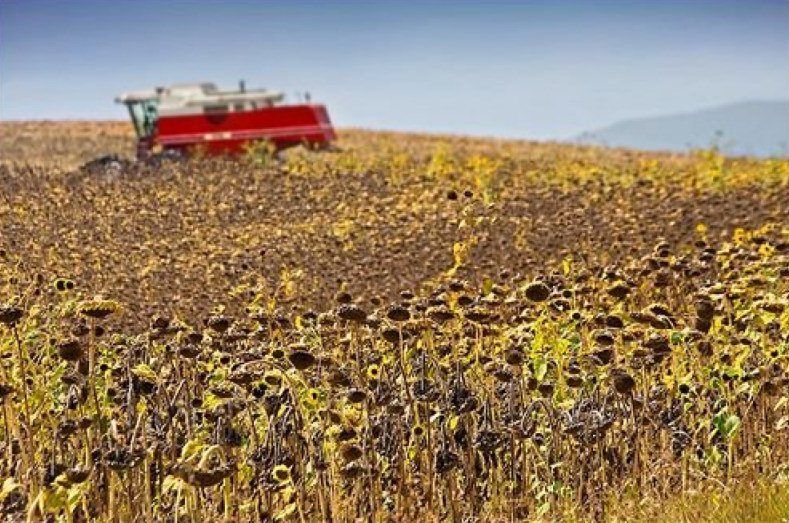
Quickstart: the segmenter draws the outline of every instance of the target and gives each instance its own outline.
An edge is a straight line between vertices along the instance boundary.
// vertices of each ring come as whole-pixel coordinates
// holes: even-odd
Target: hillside
[[[781,101],[757,101],[737,103],[687,113],[627,120],[586,133],[578,138],[579,142],[615,146],[621,146],[646,150],[665,150],[682,151],[694,148],[706,148],[715,143],[728,155],[789,156],[789,100]]]
[[[453,243],[463,241],[468,231],[457,229],[465,211],[492,215],[497,221],[483,220],[475,249],[471,250],[467,276],[480,279],[501,272],[533,274],[571,254],[599,264],[622,258],[626,252],[586,250],[577,240],[592,244],[614,237],[617,227],[627,227],[642,243],[639,252],[646,255],[650,239],[662,236],[673,242],[687,242],[695,236],[694,224],[705,221],[715,235],[742,226],[758,226],[779,202],[738,188],[739,180],[731,178],[731,195],[721,202],[714,191],[691,194],[684,189],[691,182],[706,184],[707,159],[530,142],[358,131],[344,131],[339,152],[317,155],[296,148],[285,153],[281,162],[260,165],[214,160],[132,173],[118,180],[106,180],[74,170],[81,162],[110,152],[128,156],[134,151],[130,125],[113,122],[2,123],[0,140],[3,162],[28,166],[4,172],[2,187],[12,203],[26,209],[24,216],[7,215],[0,225],[0,247],[13,253],[13,240],[36,239],[24,255],[28,263],[46,268],[48,273],[73,277],[93,292],[126,296],[133,311],[162,308],[197,319],[238,286],[263,277],[275,283],[284,267],[302,271],[303,303],[324,308],[342,285],[359,295],[395,297],[400,290],[416,287],[452,265]],[[652,186],[653,164],[677,174],[670,185]],[[585,192],[607,196],[579,211]],[[631,214],[612,222],[622,201],[630,202]],[[367,264],[375,268],[376,278],[359,277]],[[459,202],[445,198],[448,190],[461,194]],[[757,162],[739,162],[746,169],[760,168]],[[666,219],[677,222],[674,228],[664,229]],[[244,300],[232,300],[236,310]],[[644,184],[631,184],[641,176]]]

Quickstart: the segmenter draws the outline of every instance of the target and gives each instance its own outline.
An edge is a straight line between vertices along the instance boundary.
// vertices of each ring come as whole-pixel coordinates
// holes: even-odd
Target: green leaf
[[[535,358],[534,363],[534,373],[535,377],[538,381],[542,381],[546,374],[548,369],[548,362],[541,354]]]
[[[723,408],[713,417],[713,425],[715,429],[723,438],[728,439],[732,438],[740,427],[741,423],[740,417],[735,414],[728,414],[727,408]]]
[[[731,438],[741,426],[741,421],[739,416],[732,414],[726,418],[723,426],[724,428],[724,433],[727,438]]]

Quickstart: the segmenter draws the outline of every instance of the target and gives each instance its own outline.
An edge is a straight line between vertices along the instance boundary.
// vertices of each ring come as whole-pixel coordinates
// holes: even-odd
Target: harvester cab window
[[[157,105],[156,99],[136,101],[127,103],[132,121],[134,125],[136,133],[139,138],[143,138],[151,136],[155,128],[158,116]]]

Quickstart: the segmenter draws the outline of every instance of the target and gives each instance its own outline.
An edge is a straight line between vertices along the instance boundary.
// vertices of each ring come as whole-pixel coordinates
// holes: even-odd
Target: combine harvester
[[[180,84],[165,88],[161,87],[146,91],[124,93],[115,100],[127,106],[137,135],[137,160],[144,161],[158,155],[169,157],[182,157],[196,151],[211,155],[238,154],[247,151],[251,143],[264,140],[278,150],[297,145],[304,145],[313,148],[326,148],[336,137],[325,106],[311,103],[291,104],[283,103],[284,94],[263,89],[246,90],[243,80],[236,91],[220,91],[214,83]]]
[[[245,153],[254,143],[262,141],[272,146],[275,151],[298,145],[319,149],[327,148],[337,137],[324,105],[308,103],[292,104],[283,103],[284,94],[263,89],[247,90],[242,80],[237,91],[220,91],[214,83],[177,84],[167,88],[161,87],[146,91],[128,92],[117,97],[115,101],[127,106],[137,137],[136,155],[138,162],[156,165],[164,158],[182,159],[195,152],[211,155],[236,155]],[[133,163],[114,155],[108,155],[87,162],[81,168],[91,173],[118,174],[128,169]]]

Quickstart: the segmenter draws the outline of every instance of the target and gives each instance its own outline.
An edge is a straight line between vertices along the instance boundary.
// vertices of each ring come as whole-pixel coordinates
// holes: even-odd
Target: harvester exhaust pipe
[[[246,91],[245,80],[239,80],[239,92],[243,93]]]

